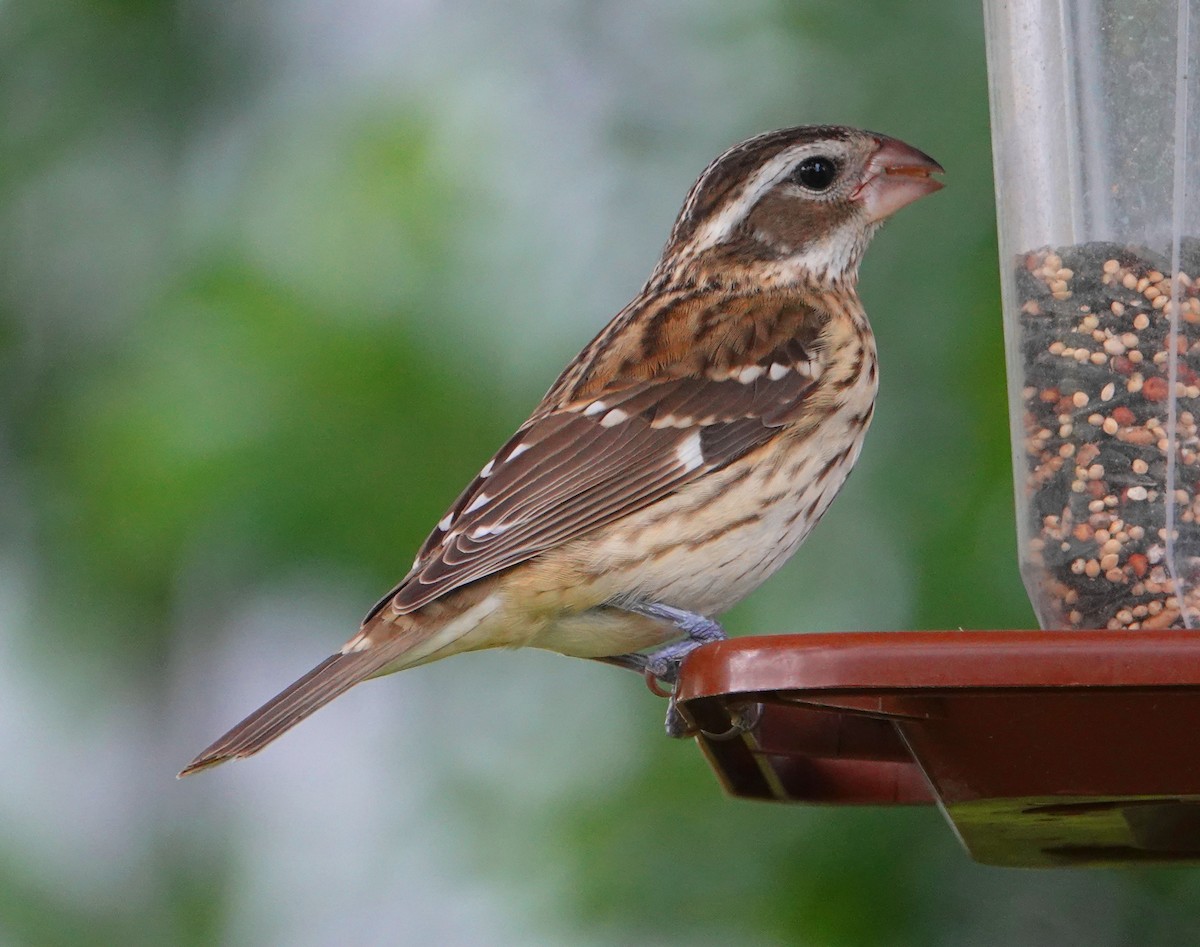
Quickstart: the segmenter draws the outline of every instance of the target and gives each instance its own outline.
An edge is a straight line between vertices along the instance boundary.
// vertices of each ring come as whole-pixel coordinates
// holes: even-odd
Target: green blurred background
[[[948,168],[946,191],[905,211],[876,238],[861,280],[884,362],[879,412],[857,474],[804,550],[726,623],[735,632],[1030,626],[1033,620],[1016,574],[981,16],[975,2],[596,1],[276,0],[0,1],[0,850],[0,944],[1117,945],[1195,943],[1200,894],[1191,871],[1010,871],[971,864],[937,812],[782,808],[725,799],[694,746],[661,736],[662,705],[631,674],[538,652],[474,654],[356,689],[258,758],[178,783],[173,773],[220,731],[343,642],[374,599],[405,571],[426,531],[582,344],[629,299],[649,271],[689,185],[710,158],[737,139],[783,124],[842,121],[893,134],[933,154]]]

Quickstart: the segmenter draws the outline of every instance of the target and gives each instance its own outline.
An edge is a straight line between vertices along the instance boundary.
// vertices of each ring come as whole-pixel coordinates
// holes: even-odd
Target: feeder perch
[[[850,633],[746,638],[707,645],[684,661],[677,700],[723,786],[735,796],[796,803],[939,805],[973,858],[994,865],[1047,867],[1200,861],[1200,567],[1200,0],[984,0],[1020,568],[1042,631]],[[732,727],[733,720],[755,720],[754,704],[763,709],[748,733]]]
[[[1200,632],[1143,632],[1134,641],[1128,632],[867,632],[734,638],[698,649],[685,662],[677,694],[681,709],[700,731],[697,741],[727,791],[736,796],[792,803],[869,804],[939,804],[972,857],[987,864],[1047,867],[1200,860],[1200,754],[1194,749],[1200,726]],[[731,721],[761,703],[761,716],[751,732],[739,733]]]

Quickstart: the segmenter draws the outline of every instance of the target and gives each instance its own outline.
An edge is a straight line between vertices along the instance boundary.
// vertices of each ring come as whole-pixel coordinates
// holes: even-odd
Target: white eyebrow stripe
[[[712,247],[723,241],[747,215],[761,196],[781,178],[798,161],[801,154],[812,148],[814,142],[806,142],[801,145],[785,150],[763,165],[744,187],[735,199],[728,202],[722,212],[704,224],[696,233],[691,242],[693,250],[698,252]]]

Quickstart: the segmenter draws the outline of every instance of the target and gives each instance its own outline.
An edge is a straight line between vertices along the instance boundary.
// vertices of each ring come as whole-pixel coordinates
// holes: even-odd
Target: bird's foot
[[[647,603],[622,606],[628,611],[669,622],[682,631],[687,638],[647,654],[632,653],[606,657],[599,660],[643,673],[652,692],[669,699],[665,728],[668,735],[674,737],[685,737],[694,732],[678,708],[674,694],[681,664],[686,656],[701,645],[726,639],[726,633],[719,623],[710,618],[660,603]],[[669,690],[662,687],[663,682],[670,686]]]

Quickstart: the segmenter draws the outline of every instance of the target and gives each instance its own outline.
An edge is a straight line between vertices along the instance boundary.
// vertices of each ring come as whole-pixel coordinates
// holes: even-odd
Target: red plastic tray
[[[986,864],[1039,867],[1158,862],[1200,863],[1200,632],[962,631],[787,635],[731,639],[698,649],[684,663],[677,691],[681,710],[701,731],[697,741],[728,792],[737,796],[797,803],[870,804],[939,804],[973,858]],[[752,731],[720,740],[730,729],[732,712],[758,702],[764,707]]]

